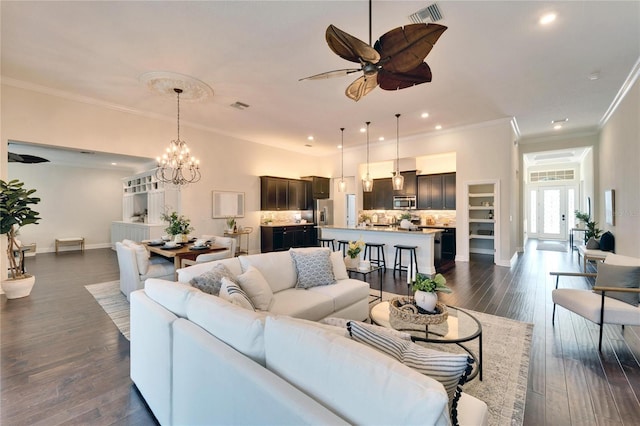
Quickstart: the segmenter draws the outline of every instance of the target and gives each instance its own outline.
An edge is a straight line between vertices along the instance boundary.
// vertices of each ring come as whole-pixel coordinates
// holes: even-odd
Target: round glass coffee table
[[[440,324],[431,324],[427,326],[416,324],[415,325],[407,324],[407,328],[400,329],[400,331],[408,332],[411,336],[414,342],[425,342],[443,344],[455,344],[466,351],[474,360],[477,366],[469,377],[469,380],[477,376],[482,380],[482,328],[481,324],[473,315],[462,309],[451,306],[447,306],[448,316],[447,320]],[[370,316],[374,324],[388,328],[393,328],[390,323],[389,312],[389,302],[384,301],[376,305],[371,309]],[[464,343],[471,341],[478,338],[478,351],[477,355]]]

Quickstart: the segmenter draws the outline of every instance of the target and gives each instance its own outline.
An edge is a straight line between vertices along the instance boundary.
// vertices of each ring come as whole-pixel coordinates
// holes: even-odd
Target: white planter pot
[[[17,279],[10,279],[1,282],[2,289],[6,295],[7,299],[13,299],[25,297],[29,295],[35,283],[35,276],[31,275],[27,275],[25,278]]]
[[[357,268],[361,260],[360,255],[354,258],[351,258],[351,257],[347,255],[344,259],[345,265],[348,268]]]
[[[411,221],[410,221],[406,219],[402,219],[400,223],[400,227],[404,229],[410,229],[412,225]]]
[[[432,312],[435,310],[435,307],[438,300],[437,292],[428,292],[417,290],[414,295],[415,301],[417,306],[427,311]]]
[[[177,243],[181,243],[188,242],[189,240],[189,238],[187,234],[178,234],[174,236],[174,241]]]

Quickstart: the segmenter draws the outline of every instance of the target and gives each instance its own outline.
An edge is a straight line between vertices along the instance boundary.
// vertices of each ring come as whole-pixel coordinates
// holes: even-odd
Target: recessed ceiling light
[[[441,130],[442,128],[442,126],[440,125],[436,125],[435,128],[437,130]]]
[[[557,130],[562,129],[562,125],[560,124],[555,124],[553,127],[554,130]]]
[[[115,166],[118,164],[116,162],[112,162],[111,165]]]
[[[344,147],[342,145],[338,145],[337,147],[338,149],[342,149]]]
[[[363,133],[367,132],[366,131],[366,128],[362,127],[364,128],[360,128],[360,132]]]
[[[429,117],[429,113],[425,112],[421,114],[421,118],[427,118]]]
[[[592,72],[588,77],[589,80],[594,81],[599,79],[600,77],[600,73],[598,72]]]
[[[382,136],[378,138],[379,141],[383,141],[386,139]]]
[[[313,136],[309,136],[306,138],[310,141],[313,141],[314,139],[314,137]]]
[[[540,18],[539,23],[539,24],[543,25],[547,25],[555,21],[557,16],[555,13],[547,13]]]

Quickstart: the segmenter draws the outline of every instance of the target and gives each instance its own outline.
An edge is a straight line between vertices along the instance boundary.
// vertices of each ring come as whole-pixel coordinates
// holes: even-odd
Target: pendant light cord
[[[343,182],[344,178],[344,132],[345,128],[341,128],[340,131],[341,129],[341,179]]]
[[[366,122],[367,128],[366,126],[367,144],[367,178],[369,178],[369,128],[370,122]]]
[[[174,88],[174,90],[177,94],[177,141],[180,141],[180,95],[183,91],[184,90],[178,88]]]
[[[397,152],[396,165],[396,175],[400,174],[399,173],[399,118],[401,114],[397,113],[399,114],[395,114],[397,121],[397,131],[396,148]]]

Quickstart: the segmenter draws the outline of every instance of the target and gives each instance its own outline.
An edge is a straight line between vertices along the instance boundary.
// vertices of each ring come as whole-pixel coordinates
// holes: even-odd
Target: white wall
[[[5,85],[2,85],[1,107],[0,152],[2,156],[0,175],[5,180],[7,176],[6,161],[7,139],[64,147],[90,149],[98,151],[146,157],[154,157],[162,152],[175,136],[175,117],[154,118]],[[260,185],[258,175],[270,175],[295,178],[307,175],[327,175],[322,169],[324,163],[316,158],[242,140],[209,131],[191,127],[187,121],[181,121],[181,137],[187,141],[192,151],[202,162],[202,180],[181,190],[181,212],[190,218],[197,234],[222,234],[224,227],[224,219],[212,219],[212,190],[245,191],[246,216],[238,220],[240,225],[254,227],[254,232],[250,237],[250,252],[259,252]],[[71,204],[53,212],[47,220],[57,223],[65,220],[66,215],[75,207]],[[121,202],[120,195],[110,200],[114,205]],[[106,233],[103,241],[95,241],[96,244],[110,242]],[[38,187],[39,192],[50,192],[48,188]],[[116,182],[113,190],[120,191],[120,183]],[[35,232],[42,232],[42,228],[35,226]],[[119,220],[122,213],[118,213],[114,220]]]
[[[37,225],[29,225],[20,230],[19,238],[24,244],[36,243],[38,252],[55,252],[55,238],[80,236],[85,238],[85,248],[109,247],[111,222],[122,218],[121,178],[129,175],[130,171],[95,169],[52,165],[48,163],[32,164],[8,163],[8,179],[18,179],[24,182],[27,189],[37,189],[34,195],[42,200],[32,208],[39,212],[42,219]]]
[[[599,202],[596,211],[600,229],[609,230],[614,234],[616,253],[631,256],[640,257],[640,80],[636,80],[634,85],[627,94],[601,131],[599,155],[597,158],[599,183],[598,191],[599,199],[603,200],[604,190],[615,189],[615,226],[606,225],[604,219],[604,202]]]

